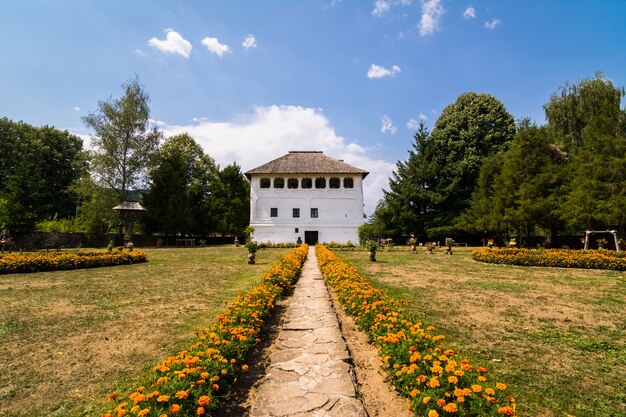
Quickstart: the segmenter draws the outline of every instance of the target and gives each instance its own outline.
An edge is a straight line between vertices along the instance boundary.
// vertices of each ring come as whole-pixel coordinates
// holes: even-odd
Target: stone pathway
[[[368,417],[363,405],[356,397],[351,360],[341,334],[337,318],[318,264],[313,246],[311,246],[289,306],[285,312],[283,325],[275,342],[271,349],[271,362],[261,383],[250,412],[250,417],[282,416],[297,417],[311,416],[318,417]]]

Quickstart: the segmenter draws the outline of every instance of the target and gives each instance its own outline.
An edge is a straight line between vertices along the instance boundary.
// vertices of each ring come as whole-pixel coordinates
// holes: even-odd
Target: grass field
[[[261,276],[287,249],[271,249],[258,252],[256,265],[248,265],[246,249],[227,246],[189,249],[147,249],[148,263],[117,267],[0,276],[0,402],[0,416],[72,416],[93,415],[109,393],[133,382],[143,371],[163,358],[184,348],[192,332],[206,326],[216,315],[224,310],[224,300],[232,300],[239,291],[245,290],[257,283]]]
[[[410,300],[416,314],[425,322],[435,325],[446,338],[446,342],[467,357],[485,365],[500,380],[506,383],[518,400],[518,412],[523,416],[562,416],[593,417],[626,416],[626,276],[623,272],[553,268],[520,267],[479,263],[470,259],[470,248],[456,249],[453,256],[443,255],[442,250],[428,256],[423,249],[416,255],[410,255],[407,248],[378,251],[376,263],[370,263],[366,252],[336,251],[349,263],[354,265],[380,288],[386,289],[396,298]]]

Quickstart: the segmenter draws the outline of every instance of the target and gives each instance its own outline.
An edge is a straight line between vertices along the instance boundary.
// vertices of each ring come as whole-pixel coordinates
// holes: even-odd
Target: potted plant
[[[411,254],[416,254],[417,252],[417,240],[414,235],[411,235],[410,240],[409,238],[409,243],[411,250]]]
[[[607,245],[608,241],[604,238],[598,238],[600,239],[596,239],[596,241],[598,245],[598,250],[600,250],[604,249],[605,245]]]
[[[256,242],[252,241],[248,241],[245,245],[245,246],[248,251],[248,264],[255,264],[255,257],[256,253],[259,248],[258,244]]]
[[[447,237],[445,240],[446,249],[444,253],[445,254],[452,255],[452,248],[454,244],[454,240],[451,238]]]
[[[427,242],[425,245],[428,254],[434,254],[434,252],[433,252],[436,246],[434,242]]]
[[[371,262],[375,262],[376,260],[377,243],[373,241],[369,241],[366,245],[369,255],[369,259]]]

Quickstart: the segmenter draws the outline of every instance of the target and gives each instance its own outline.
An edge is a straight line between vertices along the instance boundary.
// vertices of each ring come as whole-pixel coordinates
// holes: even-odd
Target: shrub
[[[308,251],[308,245],[303,245],[291,251],[274,264],[261,278],[259,285],[240,295],[231,303],[225,313],[217,316],[217,324],[209,328],[194,333],[195,337],[191,345],[179,353],[164,360],[146,375],[141,386],[127,395],[121,396],[114,392],[108,397],[117,401],[117,406],[111,411],[101,416],[109,417],[132,414],[139,415],[144,409],[148,416],[172,415],[181,416],[211,415],[211,411],[217,408],[222,400],[228,397],[239,374],[248,370],[248,366],[244,362],[245,355],[254,346],[260,342],[260,331],[265,319],[270,313],[286,289],[291,287],[299,273]]]
[[[540,250],[532,249],[502,248],[503,249],[485,248],[477,248],[472,253],[472,258],[480,262],[526,266],[560,267],[571,268],[598,269],[626,270],[626,253],[613,251],[601,250],[580,250],[558,249],[544,249]]]
[[[66,270],[124,265],[146,262],[147,258],[143,251],[109,253],[99,252],[78,252],[74,253],[64,252],[38,252],[17,254],[17,253],[0,256],[0,274],[41,272],[45,271]]]
[[[472,365],[469,360],[455,358],[455,352],[443,345],[444,336],[435,334],[433,326],[424,327],[407,308],[404,301],[398,301],[388,296],[385,291],[375,289],[372,284],[325,247],[318,245],[316,249],[319,263],[325,279],[334,290],[340,302],[354,318],[356,322],[368,335],[373,344],[377,347],[382,366],[397,389],[409,398],[413,412],[419,415],[438,416],[482,416],[515,415],[515,399],[506,394],[506,385],[495,381],[484,367]]]

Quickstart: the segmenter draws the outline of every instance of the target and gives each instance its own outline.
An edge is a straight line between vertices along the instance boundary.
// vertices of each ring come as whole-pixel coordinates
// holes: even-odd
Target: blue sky
[[[88,133],[80,118],[96,108],[98,100],[121,96],[121,84],[137,75],[151,98],[152,117],[168,135],[188,130],[221,165],[236,161],[245,171],[292,150],[320,150],[371,172],[365,183],[366,213],[371,213],[397,160],[404,159],[411,144],[414,122],[422,120],[431,128],[442,109],[465,91],[489,93],[500,99],[515,118],[529,117],[538,123],[544,123],[543,107],[553,92],[567,81],[575,82],[601,71],[617,85],[626,85],[626,1],[500,1],[405,0],[351,1],[241,1],[3,0],[0,15],[0,116],[37,125],[49,124],[82,135],[88,146]]]

